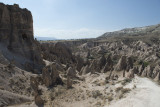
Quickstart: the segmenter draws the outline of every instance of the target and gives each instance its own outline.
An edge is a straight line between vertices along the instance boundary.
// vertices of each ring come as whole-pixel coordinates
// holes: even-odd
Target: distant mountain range
[[[99,37],[97,38],[103,38],[111,36],[142,36],[147,34],[156,33],[160,34],[160,24],[156,24],[158,25],[154,25],[142,27],[128,28],[117,31],[111,32],[107,32]]]
[[[41,41],[53,40],[58,40],[54,37],[41,37],[35,36],[35,37],[38,41],[43,40]]]

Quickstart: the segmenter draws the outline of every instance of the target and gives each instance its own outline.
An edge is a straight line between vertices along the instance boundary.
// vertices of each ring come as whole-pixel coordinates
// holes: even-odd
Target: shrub
[[[92,95],[94,99],[95,97],[95,99],[103,94],[99,92],[101,91],[97,90],[96,91],[92,91]]]
[[[143,63],[146,68],[149,64],[149,62],[143,62]]]
[[[143,61],[141,60],[137,63],[140,65],[142,65],[143,63],[144,67],[147,67],[149,64],[149,62]]]
[[[115,91],[118,92],[124,88],[122,87],[117,87]]]
[[[113,96],[112,95],[107,97],[108,101],[112,101],[113,100]]]
[[[124,88],[121,90],[122,94],[128,93],[128,92],[132,90],[128,88]]]
[[[88,59],[94,59],[94,57],[93,56],[89,56]]]
[[[126,84],[131,82],[133,80],[131,79],[127,78],[123,80],[121,84],[123,85],[127,85]]]

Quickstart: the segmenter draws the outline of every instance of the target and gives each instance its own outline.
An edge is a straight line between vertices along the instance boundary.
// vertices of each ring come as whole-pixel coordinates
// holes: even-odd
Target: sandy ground
[[[149,79],[136,76],[135,77],[131,82],[126,84],[127,85],[122,85],[120,82],[124,80],[115,81],[111,81],[107,84],[104,83],[105,78],[105,74],[97,74],[91,75],[90,74],[83,76],[85,77],[85,81],[78,81],[78,83],[73,85],[73,88],[68,90],[61,86],[58,87],[60,88],[56,88],[53,90],[48,90],[45,92],[45,96],[48,97],[48,103],[46,103],[45,107],[160,107],[160,101],[159,103],[160,95],[160,86],[156,84],[156,83]],[[119,96],[118,92],[115,91],[117,87],[121,87],[131,89],[131,91],[127,93],[125,93],[123,97],[119,99],[118,96]],[[33,101],[29,103],[27,103],[19,105],[19,107],[36,107],[36,106]],[[57,96],[52,100],[49,98],[52,97],[53,92],[57,92],[58,89],[58,91]],[[112,96],[114,100],[109,101],[107,96]],[[98,89],[98,94],[94,95],[97,91]],[[137,87],[135,88],[132,87]],[[16,107],[18,106],[17,104]]]
[[[132,87],[130,86],[136,85],[136,89],[132,90],[126,97],[116,102],[112,102],[112,104],[108,107],[160,107],[160,100],[159,102],[160,96],[160,86],[156,84],[156,83],[151,80],[147,78],[143,78],[139,77],[136,76],[134,80],[129,84],[128,83],[127,87]],[[104,106],[107,107],[109,106]]]

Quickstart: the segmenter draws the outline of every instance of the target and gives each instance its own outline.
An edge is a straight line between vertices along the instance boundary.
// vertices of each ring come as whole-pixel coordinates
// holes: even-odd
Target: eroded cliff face
[[[33,33],[33,21],[31,12],[26,9],[21,9],[17,4],[11,5],[5,5],[2,3],[0,3],[0,49],[3,55],[9,60],[13,60],[16,65],[20,67],[29,71],[35,72],[40,71],[43,66],[43,61],[41,57],[41,52],[39,47],[39,43],[34,40]]]

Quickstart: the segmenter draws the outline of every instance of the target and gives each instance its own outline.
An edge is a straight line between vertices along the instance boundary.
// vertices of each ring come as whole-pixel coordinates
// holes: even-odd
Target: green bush
[[[149,64],[149,62],[143,62],[143,63],[146,68]]]

